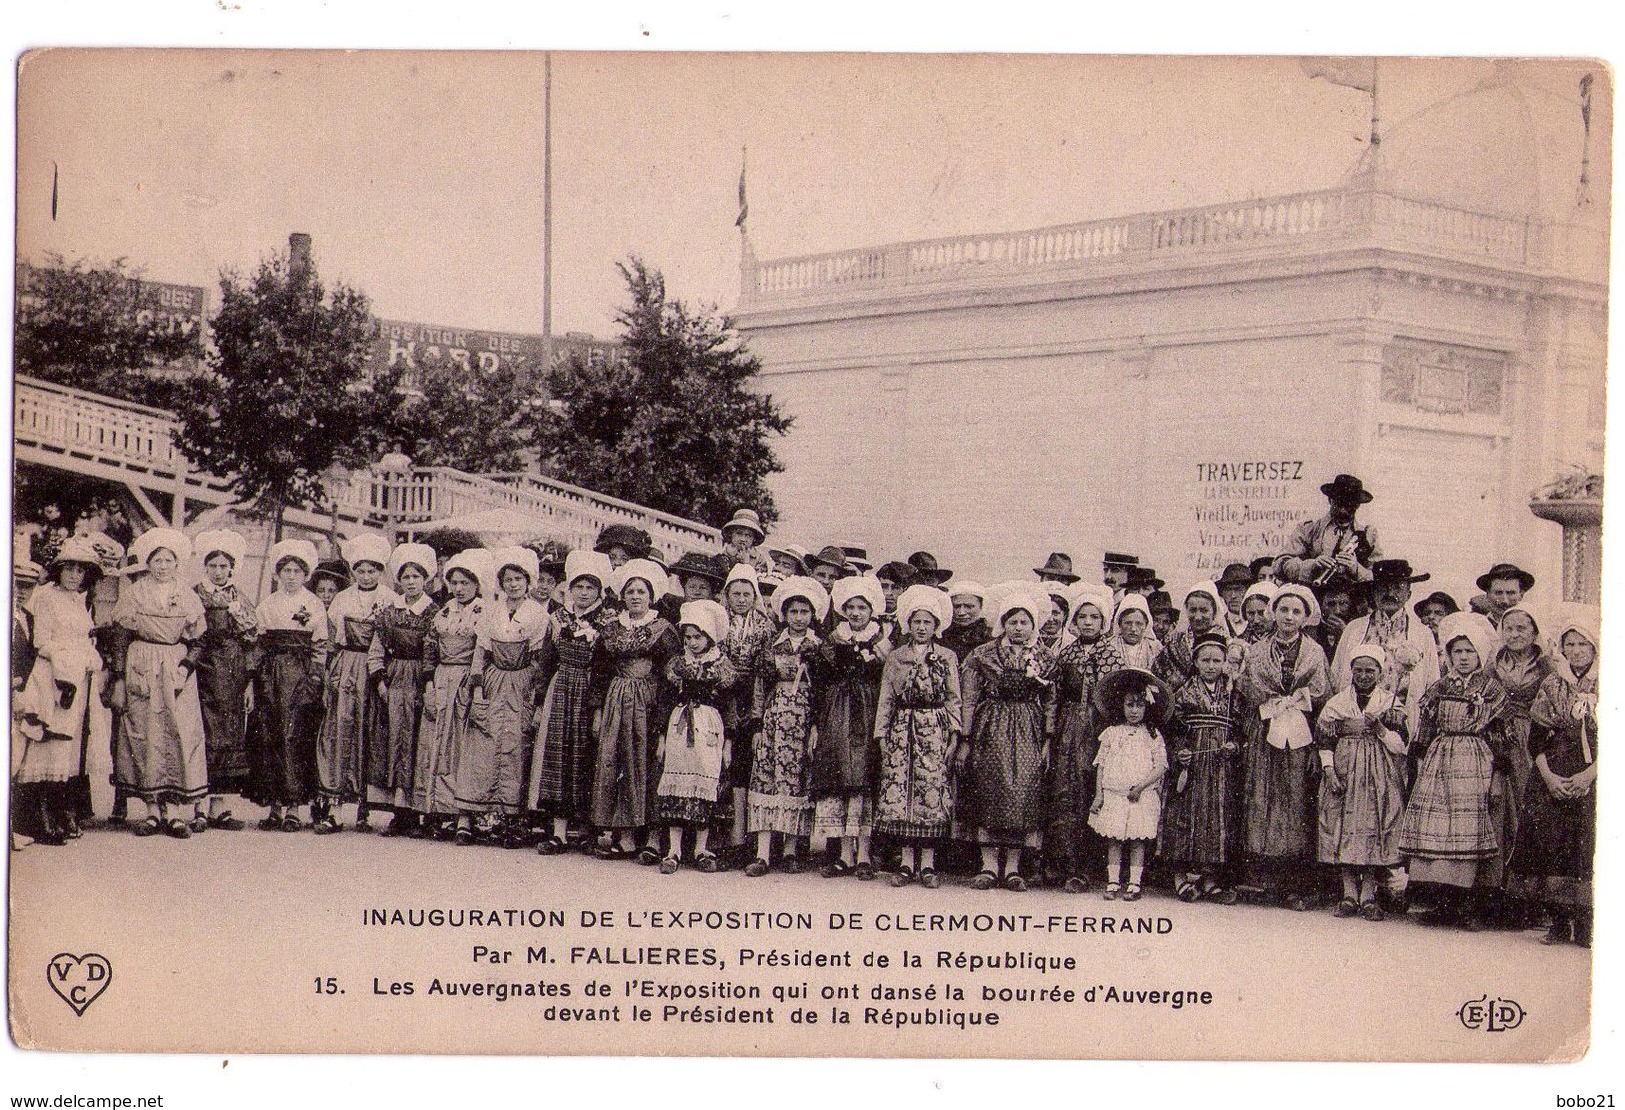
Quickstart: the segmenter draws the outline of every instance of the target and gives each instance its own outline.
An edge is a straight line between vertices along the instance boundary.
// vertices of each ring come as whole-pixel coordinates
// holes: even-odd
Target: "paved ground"
[[[633,864],[365,835],[212,831],[185,842],[97,826],[67,848],[35,846],[11,855],[14,1037],[47,1046],[214,1050],[395,1048],[422,1051],[732,1051],[941,1054],[1519,1059],[1571,1057],[1584,1050],[1591,963],[1587,950],[1539,945],[1538,934],[1428,929],[1408,919],[1374,923],[1267,907],[1188,905],[1156,892],[1129,907],[1092,893],[972,891],[953,881],[936,891],[803,876],[680,873],[669,877]],[[831,1009],[821,991],[857,989],[858,1000],[839,1003],[860,1017],[876,986],[960,985],[965,1001],[911,1002],[912,1007],[1002,1012],[998,1028],[967,1031],[876,1025],[793,1027],[785,1019],[795,1000],[779,1003],[774,1025],[751,1028],[662,1024],[569,1025],[542,1000],[446,999],[425,995],[430,981],[539,980],[571,986],[570,1004],[586,1006],[585,984],[600,977],[621,992],[629,980],[807,986],[814,1011]],[[114,968],[114,985],[80,1018],[44,990],[44,966],[59,953],[102,953]],[[543,910],[535,928],[367,925],[368,910]],[[974,957],[1031,954],[1075,960],[1071,972],[978,972],[938,968],[938,952]],[[713,949],[721,966],[576,963],[571,949],[634,956],[648,948]],[[662,915],[791,913],[787,927],[652,929]],[[1512,998],[1527,1015],[1518,1028],[1494,1037],[1457,1016],[1464,1001]],[[742,949],[851,957],[852,969],[740,968]],[[1110,988],[1212,991],[1210,1005],[1108,1004],[1098,998]],[[980,1001],[983,988],[1073,988],[1074,1003]],[[932,914],[985,915],[990,931],[931,932]],[[1102,918],[1126,918],[1158,932],[1102,935]],[[478,946],[515,953],[505,967],[475,958]],[[531,946],[548,947],[546,964],[523,963]],[[411,981],[413,996],[388,996],[390,984]],[[920,969],[903,969],[904,951],[923,958]],[[343,995],[320,993],[330,975]]]

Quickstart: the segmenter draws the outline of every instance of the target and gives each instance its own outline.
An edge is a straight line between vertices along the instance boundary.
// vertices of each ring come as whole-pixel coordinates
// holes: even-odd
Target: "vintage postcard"
[[[18,1046],[56,1052],[819,1056],[1574,1062],[1591,1044],[1603,482],[1613,90],[1609,66],[1587,59],[735,54],[37,49],[19,63],[7,1014]]]

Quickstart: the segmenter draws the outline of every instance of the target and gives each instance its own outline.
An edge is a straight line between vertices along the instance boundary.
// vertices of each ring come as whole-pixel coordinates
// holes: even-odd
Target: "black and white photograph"
[[[1593,953],[1611,941],[1593,895],[1602,689],[1603,517],[1614,73],[1587,57],[768,52],[87,48],[37,43],[17,56],[7,983],[10,1038],[22,1053],[776,1057],[1575,1064],[1593,1048]]]

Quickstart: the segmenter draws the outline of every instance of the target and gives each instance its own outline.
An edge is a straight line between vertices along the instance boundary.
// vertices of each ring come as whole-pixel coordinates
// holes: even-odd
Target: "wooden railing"
[[[1596,253],[1605,263],[1606,245],[1587,242],[1577,264],[1565,235],[1573,229],[1546,229],[1544,247],[1527,219],[1473,211],[1360,187],[1351,187],[1052,226],[1026,231],[942,238],[782,259],[744,260],[740,306],[747,308],[804,298],[898,289],[984,277],[1001,278],[1048,272],[1092,272],[1136,262],[1175,261],[1187,257],[1301,249],[1305,244],[1383,245],[1419,248],[1451,257],[1513,265],[1576,265],[1594,270]]]
[[[657,547],[673,558],[687,550],[715,548],[719,543],[716,529],[565,483],[513,471],[483,477],[445,466],[400,470],[372,469],[353,472],[328,491],[332,503],[314,509],[318,513],[337,511],[338,518],[400,533],[417,524],[496,509],[507,509],[534,521],[534,533],[589,547],[602,527],[614,523],[633,524],[649,532]],[[175,419],[165,411],[19,376],[15,390],[15,440],[21,460],[132,483],[167,493],[180,489],[186,496],[224,505],[232,501],[228,479],[193,471],[174,443]]]

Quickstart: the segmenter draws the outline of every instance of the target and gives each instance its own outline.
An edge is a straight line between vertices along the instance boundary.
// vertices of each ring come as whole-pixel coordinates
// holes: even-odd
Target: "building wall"
[[[1318,486],[1343,470],[1360,474],[1377,497],[1364,514],[1381,532],[1385,549],[1433,572],[1434,584],[1466,600],[1475,575],[1495,560],[1516,560],[1556,588],[1561,565],[1558,529],[1527,512],[1528,494],[1564,462],[1601,458],[1601,329],[1596,308],[1580,299],[1543,295],[1539,283],[1515,275],[1498,282],[1417,261],[1326,255],[1292,269],[1220,266],[1044,288],[943,290],[932,297],[781,306],[743,314],[743,331],[764,365],[766,386],[796,419],[773,490],[783,516],[778,536],[807,546],[856,541],[883,559],[927,547],[960,573],[989,579],[1027,573],[1052,550],[1066,551],[1092,577],[1103,549],[1135,551],[1180,586],[1278,546],[1295,521],[1325,511]]]

